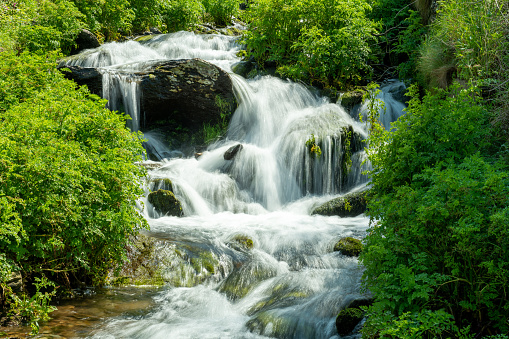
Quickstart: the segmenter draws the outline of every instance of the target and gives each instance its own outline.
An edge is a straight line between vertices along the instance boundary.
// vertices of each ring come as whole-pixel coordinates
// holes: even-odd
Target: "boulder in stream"
[[[180,202],[171,191],[167,190],[160,189],[156,190],[158,191],[152,192],[148,195],[148,200],[154,207],[158,212],[165,215],[174,216],[182,216],[183,214],[182,207]]]
[[[339,335],[343,336],[347,335],[352,332],[359,323],[364,317],[365,312],[359,308],[347,308],[341,311],[340,311],[336,319],[336,327]]]
[[[155,62],[143,71],[132,73],[131,81],[138,82],[140,91],[141,129],[145,131],[155,129],[161,131],[163,135],[174,132],[176,128],[184,131],[197,132],[203,129],[204,124],[216,124],[221,122],[224,117],[229,117],[236,107],[236,101],[231,80],[227,72],[212,64],[200,59],[186,59],[184,60],[172,60]],[[103,96],[103,87],[102,74],[95,68],[87,68],[76,66],[67,66],[60,64],[59,69],[67,69],[71,71],[63,71],[66,77],[73,80],[80,85],[87,85],[91,92]]]
[[[333,199],[320,206],[313,210],[312,214],[317,215],[334,216],[334,215],[342,217],[354,217],[360,215],[366,211],[367,203],[365,198],[366,190],[361,192],[356,192],[347,194],[344,196]]]
[[[223,157],[224,157],[225,160],[231,160],[236,156],[238,152],[242,150],[243,148],[242,144],[238,144],[236,145],[231,147],[225,152]]]
[[[358,256],[362,250],[363,245],[362,244],[360,240],[350,237],[346,237],[341,239],[336,243],[334,247],[334,251],[338,251],[342,253],[343,255],[352,256]]]
[[[86,49],[90,49],[99,47],[100,43],[96,36],[91,32],[85,29],[82,29],[79,33],[76,39],[75,38],[76,47],[72,49],[70,54],[72,55],[77,54]]]

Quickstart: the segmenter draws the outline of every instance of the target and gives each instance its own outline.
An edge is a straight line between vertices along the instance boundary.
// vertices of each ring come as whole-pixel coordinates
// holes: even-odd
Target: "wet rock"
[[[232,67],[232,71],[237,74],[245,78],[248,78],[249,73],[254,70],[255,70],[256,64],[250,61],[241,61],[237,63],[235,63]]]
[[[350,91],[352,92],[347,92],[342,95],[341,96],[341,101],[339,102],[347,111],[351,111],[355,106],[361,104],[363,100],[363,92],[359,91]]]
[[[58,67],[63,73],[65,78],[75,81],[80,86],[86,85],[90,92],[96,95],[102,96],[102,85],[103,87],[102,79],[102,75],[97,69],[93,68],[86,68],[78,66],[60,66]]]
[[[343,255],[352,256],[358,256],[362,250],[363,245],[362,244],[360,240],[350,237],[347,237],[340,239],[338,243],[336,243],[334,247],[334,251],[338,251],[342,253]]]
[[[401,84],[400,86],[396,86],[390,89],[389,92],[395,100],[396,100],[405,104],[407,104],[411,99],[410,97],[406,96],[406,92],[407,90],[405,85]]]
[[[167,178],[157,178],[159,179],[155,179],[151,180],[151,191],[153,192],[159,190],[159,189],[173,192],[173,185],[171,179]]]
[[[347,335],[353,331],[357,325],[364,317],[364,311],[358,308],[347,308],[341,311],[340,311],[336,319],[336,327],[339,335],[343,336]]]
[[[237,154],[237,153],[243,149],[243,145],[242,144],[238,144],[236,145],[231,147],[225,152],[223,157],[224,157],[225,160],[232,160]]]
[[[152,192],[148,195],[148,200],[154,207],[158,212],[165,215],[174,216],[182,216],[183,214],[182,207],[180,202],[171,191],[167,190],[159,189],[158,191]]]
[[[242,251],[246,251],[250,250],[254,248],[254,244],[252,239],[245,235],[240,234],[236,234],[227,244],[228,246],[236,250]]]
[[[332,216],[334,215],[342,217],[353,217],[361,214],[365,212],[367,205],[365,197],[366,191],[357,192],[346,194],[345,196],[336,198],[329,201],[313,210],[312,215],[319,215]]]
[[[77,54],[86,49],[90,49],[99,47],[100,43],[96,36],[92,33],[86,29],[82,29],[78,35],[75,41],[76,45],[76,47],[72,49],[70,54],[73,55]]]
[[[236,107],[236,103],[231,81],[227,73],[218,67],[200,59],[178,60],[159,62],[145,72],[137,74],[141,77],[140,83],[141,95],[141,109],[144,115],[144,129],[160,128],[164,130],[165,125],[170,126],[169,122],[177,124],[192,131],[201,130],[204,124],[218,124],[221,120],[221,114],[230,115]]]
[[[236,108],[236,103],[231,80],[227,73],[218,67],[201,59],[192,59],[190,60],[173,60],[157,62],[149,67],[143,72],[136,72],[132,74],[138,79],[141,97],[140,107],[142,124],[141,129],[145,131],[155,129],[159,130],[163,136],[170,135],[177,129],[193,133],[202,131],[204,124],[217,124],[221,122],[223,116],[230,116]],[[67,68],[71,72],[64,72],[66,78],[71,79],[80,85],[87,85],[92,93],[102,96],[102,75],[97,69],[74,66],[59,66],[60,69]],[[144,36],[143,39],[151,39]]]
[[[262,258],[258,258],[252,257],[250,260],[239,267],[235,268],[233,272],[224,280],[219,287],[219,292],[225,293],[228,298],[232,300],[238,300],[246,295],[257,285],[264,280],[271,278],[277,275],[277,263],[271,262]]]

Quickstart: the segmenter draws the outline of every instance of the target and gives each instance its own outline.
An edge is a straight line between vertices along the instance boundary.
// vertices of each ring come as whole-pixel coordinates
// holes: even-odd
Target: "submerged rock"
[[[352,256],[358,256],[362,250],[363,245],[362,244],[360,240],[350,237],[346,237],[341,239],[340,239],[338,243],[334,246],[334,251],[338,251],[342,253],[343,255]]]
[[[225,152],[223,157],[224,157],[225,160],[232,160],[237,154],[237,153],[243,149],[243,145],[242,144],[238,144],[236,145],[231,147]]]
[[[365,197],[366,191],[350,193],[342,197],[339,197],[331,200],[313,210],[312,215],[318,215],[348,217],[352,217],[357,216],[365,212],[367,205]]]
[[[167,190],[160,189],[156,190],[158,191],[152,192],[148,195],[148,200],[154,207],[158,212],[165,215],[174,216],[182,216],[183,214],[182,207],[180,202],[171,191]]]
[[[245,251],[250,250],[254,248],[254,244],[252,239],[245,235],[240,234],[236,234],[227,244],[228,246],[236,250],[243,251]]]
[[[157,178],[159,179],[155,179],[151,180],[151,191],[154,191],[152,192],[159,190],[159,189],[166,190],[173,192],[173,185],[171,179],[167,178]]]
[[[340,311],[336,319],[336,327],[339,335],[343,336],[348,334],[352,332],[359,323],[364,317],[364,311],[358,308],[347,308],[341,311]]]

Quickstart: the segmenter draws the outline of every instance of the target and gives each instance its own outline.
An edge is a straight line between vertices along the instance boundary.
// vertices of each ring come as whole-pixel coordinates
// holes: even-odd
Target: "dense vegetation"
[[[509,245],[507,238],[509,227],[509,167],[507,128],[507,88],[509,57],[508,26],[508,2],[452,0],[438,3],[436,15],[428,7],[423,16],[428,19],[435,15],[428,26],[410,24],[400,35],[400,43],[408,43],[406,38],[423,27],[429,34],[414,41],[417,52],[408,56],[401,69],[412,73],[426,91],[421,93],[415,83],[409,93],[412,97],[406,115],[397,122],[391,132],[375,126],[369,139],[370,146],[369,157],[374,167],[371,172],[372,182],[368,206],[372,224],[361,259],[365,268],[364,285],[374,294],[375,304],[369,308],[363,331],[364,337],[429,338],[466,338],[491,337],[506,338],[509,331],[509,299],[507,292],[509,273]],[[411,13],[407,20],[414,20],[416,15]],[[408,50],[396,45],[395,51]]]
[[[506,338],[509,331],[509,233],[509,80],[509,5],[506,1],[434,0],[250,0],[243,16],[249,25],[243,38],[247,54],[262,67],[275,66],[280,75],[326,88],[345,89],[368,82],[375,77],[400,76],[413,83],[407,113],[390,133],[375,123],[376,111],[372,112],[369,157],[373,165],[368,214],[372,222],[361,259],[365,268],[364,285],[375,297],[362,333],[365,337],[424,338],[470,338],[479,337]],[[55,68],[57,58],[72,51],[77,34],[85,27],[105,42],[155,27],[165,32],[191,28],[204,21],[226,26],[238,14],[239,0],[98,0],[0,0],[0,277],[0,299],[3,309],[35,324],[46,318],[54,285],[72,287],[81,282],[100,283],[107,269],[121,262],[127,237],[145,224],[135,208],[135,201],[141,193],[137,182],[144,173],[135,163],[141,153],[140,136],[126,130],[124,117],[104,109],[105,102],[64,78]],[[32,298],[25,298],[11,290],[7,282],[16,270],[33,286]]]

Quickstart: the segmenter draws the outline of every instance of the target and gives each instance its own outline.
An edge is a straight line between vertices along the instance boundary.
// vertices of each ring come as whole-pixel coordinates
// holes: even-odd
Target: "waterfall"
[[[153,297],[154,305],[135,314],[123,314],[94,325],[87,336],[98,338],[338,338],[334,317],[353,300],[367,297],[360,292],[362,269],[356,259],[333,251],[334,244],[344,236],[364,237],[368,224],[366,216],[347,218],[310,215],[314,208],[331,199],[366,184],[368,179],[362,172],[369,168],[362,142],[366,137],[366,127],[340,106],[314,94],[300,84],[268,76],[247,80],[237,75],[230,74],[239,105],[230,122],[226,138],[213,144],[199,157],[186,158],[177,150],[170,150],[156,133],[146,132],[146,145],[156,157],[147,161],[151,166],[148,174],[146,192],[164,187],[157,180],[170,179],[173,193],[181,201],[184,217],[165,216],[155,211],[146,197],[139,202],[151,229],[148,234],[161,240],[157,253],[158,271],[166,285]],[[111,109],[125,112],[132,117],[132,130],[142,129],[137,81],[129,72],[142,70],[152,62],[171,59],[202,58],[230,72],[240,46],[233,37],[178,32],[138,42],[110,43],[67,60],[66,64],[100,68],[103,75],[104,93]],[[384,89],[380,95],[388,107],[382,117],[385,126],[400,115],[403,107]],[[239,144],[243,147],[232,160],[225,160],[224,155],[230,148]],[[313,135],[322,155],[311,152],[306,143]],[[347,338],[358,338],[359,334],[353,333]],[[241,239],[249,239],[250,247]]]

